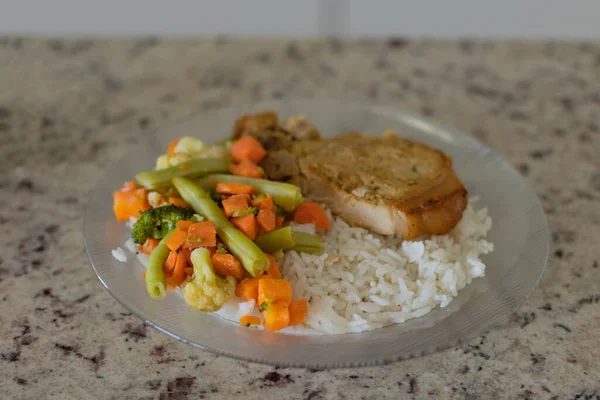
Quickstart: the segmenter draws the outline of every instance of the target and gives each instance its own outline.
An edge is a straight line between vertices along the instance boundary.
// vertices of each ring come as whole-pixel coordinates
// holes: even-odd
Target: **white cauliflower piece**
[[[221,277],[216,275],[213,270],[209,251],[204,248],[198,248],[191,253],[191,259],[194,271],[193,276],[184,283],[181,288],[182,293],[187,304],[195,309],[206,312],[211,312],[218,311],[235,293],[236,280],[231,276]]]

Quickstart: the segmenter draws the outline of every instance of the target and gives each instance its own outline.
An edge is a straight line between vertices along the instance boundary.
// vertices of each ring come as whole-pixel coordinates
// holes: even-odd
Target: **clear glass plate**
[[[148,138],[164,149],[170,140],[185,135],[196,135],[209,144],[230,135],[234,121],[241,113],[275,109],[282,116],[302,114],[312,122],[325,137],[352,131],[380,133],[389,128],[402,136],[414,139],[440,149],[453,157],[455,169],[472,196],[480,196],[480,205],[487,206],[494,223],[488,237],[495,245],[495,250],[483,258],[487,266],[485,277],[476,279],[458,294],[447,308],[437,308],[425,316],[402,323],[363,333],[338,335],[304,336],[277,334],[242,327],[212,314],[201,313],[187,306],[181,298],[171,291],[163,301],[152,300],[147,294],[141,273],[143,265],[129,253],[127,263],[120,263],[112,257],[111,250],[123,245],[129,234],[128,228],[115,220],[112,209],[112,192],[138,172],[153,168],[155,158],[149,141],[141,144],[132,154],[110,167],[91,195],[85,214],[84,239],[87,254],[98,277],[109,292],[130,311],[150,325],[178,340],[215,353],[245,360],[282,366],[325,368],[369,365],[416,357],[453,346],[473,338],[506,321],[533,291],[545,268],[549,251],[549,234],[545,215],[536,194],[514,168],[502,158],[467,135],[449,127],[393,109],[332,101],[310,100],[283,100],[206,112]]]

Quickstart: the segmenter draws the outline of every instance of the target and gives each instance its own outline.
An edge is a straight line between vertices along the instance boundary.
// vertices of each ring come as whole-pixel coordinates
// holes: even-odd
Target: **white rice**
[[[411,241],[403,241],[400,237],[376,235],[365,229],[350,226],[341,219],[330,216],[332,222],[330,231],[323,236],[324,252],[319,254],[288,252],[278,261],[284,277],[292,283],[294,298],[306,298],[310,303],[304,326],[290,327],[280,331],[287,334],[338,334],[371,330],[425,315],[436,307],[446,307],[459,292],[475,278],[485,276],[485,265],[479,257],[493,251],[493,244],[484,239],[491,227],[492,222],[485,207],[475,211],[472,206],[476,199],[472,198],[459,224],[447,235],[426,237]],[[215,314],[235,322],[243,315],[261,315],[253,301],[243,303],[235,296]],[[315,228],[313,224],[301,225],[291,223],[292,230],[315,234]],[[124,263],[127,259],[122,249],[113,250],[113,256]],[[147,257],[141,258],[137,256],[145,265]],[[126,242],[126,247],[130,250],[131,244]]]
[[[114,258],[118,261],[123,263],[127,262],[127,257],[124,251],[121,247],[117,247],[117,248],[112,250],[111,252]]]
[[[429,237],[411,241],[404,241],[398,237],[380,236],[365,229],[352,227],[339,218],[333,218],[330,232],[324,238],[325,251],[321,254],[299,254],[289,251],[280,262],[284,276],[292,282],[294,298],[308,298],[310,305],[305,324],[316,331],[328,334],[334,334],[365,331],[423,316],[437,306],[446,307],[457,293],[474,279],[485,274],[485,266],[479,256],[493,251],[493,244],[484,239],[491,226],[491,220],[485,208],[476,211],[469,205],[457,227],[447,235]]]

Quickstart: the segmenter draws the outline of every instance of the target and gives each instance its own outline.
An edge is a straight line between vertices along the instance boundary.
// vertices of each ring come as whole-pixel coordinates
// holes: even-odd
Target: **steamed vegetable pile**
[[[138,174],[133,182],[127,182],[113,194],[115,214],[119,222],[133,221],[132,237],[140,252],[149,256],[144,276],[148,294],[155,299],[163,299],[169,290],[180,289],[187,304],[195,309],[206,312],[216,312],[235,295],[243,302],[254,301],[262,316],[246,315],[240,319],[240,324],[248,326],[261,325],[268,330],[274,331],[303,323],[309,305],[305,299],[293,299],[291,283],[283,277],[276,260],[285,251],[315,253],[323,250],[322,239],[317,235],[294,232],[288,222],[314,223],[316,227],[325,230],[329,228],[329,218],[318,204],[304,201],[299,188],[291,184],[266,180],[258,164],[267,154],[260,142],[251,136],[245,136],[236,141],[228,141],[219,145],[207,146],[197,139],[186,137],[173,141],[166,154],[159,157],[154,170]]]

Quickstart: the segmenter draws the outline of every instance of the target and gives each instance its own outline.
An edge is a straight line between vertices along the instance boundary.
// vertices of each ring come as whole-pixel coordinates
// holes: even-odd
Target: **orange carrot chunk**
[[[214,253],[211,258],[214,270],[217,274],[225,276],[228,275],[232,276],[237,279],[241,279],[244,275],[244,270],[241,264],[237,258],[231,254],[226,254]]]
[[[277,279],[282,278],[282,275],[276,261],[271,255],[267,254],[266,254],[269,259],[270,263],[269,267],[268,268],[265,273],[269,278],[272,278]]]
[[[238,283],[235,293],[237,297],[241,299],[245,302],[253,299],[256,303],[258,300],[258,291],[259,281],[268,277],[265,275],[254,278],[247,278]]]
[[[169,143],[167,154],[170,156],[176,156],[175,149],[178,144],[180,140],[181,139],[175,139]]]
[[[188,236],[187,232],[179,229],[175,229],[174,231],[168,239],[166,243],[166,246],[172,251],[177,251],[186,241]]]
[[[238,194],[229,197],[222,200],[223,209],[227,217],[231,217],[236,211],[241,211],[246,210],[249,206],[249,196],[245,194]]]
[[[138,246],[138,250],[143,254],[150,255],[152,251],[157,246],[160,241],[159,239],[149,238],[148,237],[144,243],[144,244]]]
[[[240,162],[247,158],[257,164],[260,163],[267,153],[263,146],[257,139],[252,136],[244,136],[238,140],[232,145],[231,152],[232,156],[236,162]]]
[[[231,222],[236,228],[242,232],[252,240],[256,239],[258,227],[257,226],[256,216],[254,214],[250,214],[242,217],[231,218]]]
[[[269,304],[278,301],[282,301],[288,304],[291,302],[292,296],[292,289],[291,284],[289,281],[282,279],[277,279],[268,278],[259,280],[258,293],[258,303],[260,307],[265,303]]]
[[[150,209],[151,207],[147,200],[148,192],[146,189],[138,188],[136,184],[127,183],[121,188],[113,193],[113,209],[116,217],[119,222],[128,221],[131,217],[135,218],[139,218],[139,213],[146,210]]]
[[[177,196],[170,196],[167,201],[169,203],[179,207],[184,208],[191,209],[190,205],[185,202],[181,197]]]
[[[278,229],[283,226],[283,225],[285,218],[286,217],[280,216],[276,216],[276,229]]]
[[[251,186],[243,183],[237,182],[221,182],[216,185],[216,192],[220,194],[244,194],[251,195],[255,193],[255,189]]]
[[[187,239],[184,247],[190,249],[194,249],[200,247],[216,247],[216,230],[214,222],[208,221],[191,224],[187,232]]]
[[[261,321],[259,317],[247,315],[245,315],[240,318],[240,325],[247,326],[260,325]]]
[[[189,276],[193,275],[193,267],[188,267],[184,268],[185,273]]]
[[[305,299],[296,299],[291,302],[289,306],[289,326],[295,326],[301,324],[304,320],[307,314],[308,310],[308,301]]]
[[[256,220],[258,224],[263,230],[266,233],[270,232],[276,229],[276,215],[274,209],[261,209],[258,213]]]
[[[187,277],[187,273],[184,271],[187,267],[187,262],[183,256],[177,254],[176,262],[174,267],[173,272],[168,282],[170,286],[176,287],[183,283]]]
[[[177,256],[178,256],[176,252],[170,252],[168,257],[164,264],[163,268],[166,275],[169,277],[171,276],[173,271],[175,268],[177,261]]]
[[[273,331],[277,331],[283,329],[289,325],[289,317],[288,303],[284,301],[277,301],[264,306],[262,314],[264,319],[263,326],[266,330]]]
[[[238,164],[231,164],[229,168],[230,173],[234,175],[247,177],[254,178],[263,178],[263,173],[259,166],[252,161],[248,159],[244,159]]]
[[[193,265],[191,261],[191,254],[193,250],[192,249],[188,249],[184,247],[180,250],[179,254],[186,260],[187,266],[193,268]]]
[[[180,220],[176,222],[176,227],[181,230],[187,232],[189,228],[193,223],[192,221],[188,220]]]
[[[260,209],[275,209],[274,203],[271,195],[269,194],[260,194],[255,197],[252,201],[252,206],[256,207]]]
[[[306,224],[310,223],[315,224],[316,227],[320,229],[329,229],[330,225],[329,219],[327,215],[323,209],[319,204],[312,202],[304,202],[298,207],[294,213],[294,222],[301,224]]]

